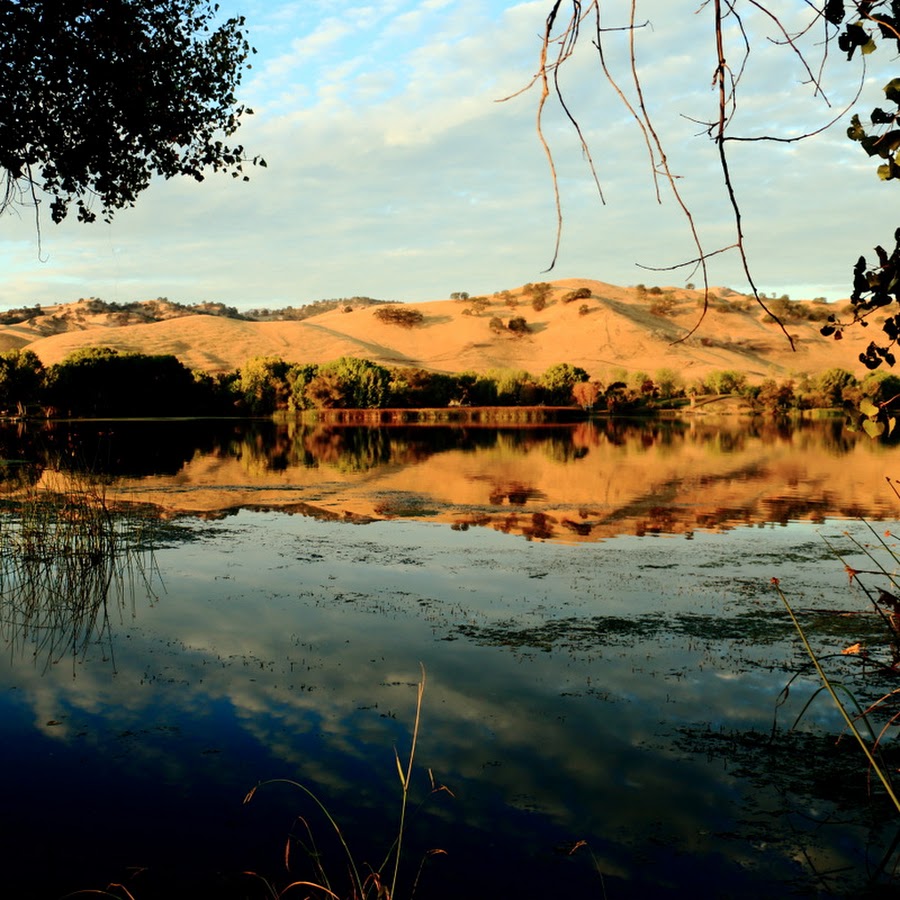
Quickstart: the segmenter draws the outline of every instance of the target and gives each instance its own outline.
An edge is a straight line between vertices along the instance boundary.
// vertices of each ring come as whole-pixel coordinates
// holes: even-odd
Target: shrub
[[[531,298],[532,307],[535,311],[540,312],[546,307],[548,297],[552,289],[552,285],[545,282],[540,282],[535,284],[529,283],[523,287],[523,295]]]
[[[514,333],[519,334],[529,333],[530,329],[524,317],[515,317],[510,319],[507,326],[508,330]]]
[[[586,287],[581,287],[565,294],[561,299],[564,304],[570,303],[577,300],[588,299],[593,295],[590,289]]]
[[[661,317],[671,315],[675,308],[676,304],[675,297],[668,292],[657,299],[650,304],[649,310],[652,315]]]

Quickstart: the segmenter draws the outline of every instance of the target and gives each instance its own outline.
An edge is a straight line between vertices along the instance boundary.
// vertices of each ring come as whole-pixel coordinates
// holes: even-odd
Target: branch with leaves
[[[221,171],[248,180],[243,164],[266,165],[260,156],[248,161],[243,145],[227,143],[250,110],[238,102],[236,93],[252,50],[240,15],[217,23],[218,4],[203,0],[120,0],[114,4],[75,0],[65,2],[0,0],[0,31],[4,36],[0,51],[0,183],[0,213],[15,203],[36,206],[47,194],[53,222],[61,222],[73,205],[80,221],[110,220],[116,210],[131,206],[156,175],[169,178],[182,174],[201,182],[208,171]]]

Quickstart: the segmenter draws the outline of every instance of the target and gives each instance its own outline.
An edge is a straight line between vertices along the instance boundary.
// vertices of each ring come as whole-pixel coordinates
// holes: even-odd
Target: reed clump
[[[70,653],[74,662],[95,642],[111,647],[113,619],[133,607],[138,584],[153,595],[153,532],[155,518],[145,509],[114,501],[107,493],[107,486],[101,478],[58,472],[45,474],[39,482],[0,500],[0,625],[12,647],[30,648],[36,658],[45,658],[47,666]]]

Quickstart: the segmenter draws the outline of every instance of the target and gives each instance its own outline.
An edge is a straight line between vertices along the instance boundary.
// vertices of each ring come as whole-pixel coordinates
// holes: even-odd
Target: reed
[[[99,642],[112,652],[113,618],[122,617],[129,604],[133,610],[138,584],[153,595],[152,582],[156,573],[153,557],[154,516],[144,509],[115,502],[107,495],[107,486],[100,478],[63,473],[50,473],[38,484],[0,501],[0,624],[13,650],[29,647],[36,658],[45,657],[47,667],[70,653],[74,662],[93,644]]]
[[[313,867],[313,877],[308,880],[295,880],[278,890],[269,881],[254,873],[248,873],[264,884],[271,900],[277,900],[296,893],[304,896],[330,898],[334,900],[397,900],[405,838],[410,816],[410,789],[419,732],[426,681],[425,667],[421,665],[410,748],[404,761],[394,749],[395,763],[400,784],[398,822],[395,836],[378,866],[366,869],[358,861],[340,825],[314,791],[302,783],[291,779],[272,779],[260,783],[250,790],[243,801],[250,803],[260,788],[277,784],[286,784],[300,791],[324,817],[339,842],[349,882],[347,892],[340,894],[324,865],[316,843],[314,832],[307,819],[301,816],[297,820],[303,828],[306,839],[303,843]],[[442,849],[434,849],[427,852],[420,862],[406,897],[414,898],[425,863],[429,858],[444,853]],[[437,783],[429,768],[430,796],[439,792],[451,793],[447,787]],[[285,852],[285,865],[290,871],[290,851],[291,841],[289,837]]]
[[[878,745],[888,726],[883,728],[877,738],[868,718],[880,704],[871,705],[866,709],[861,708],[853,694],[842,684],[834,683],[825,672],[819,656],[812,647],[790,603],[782,590],[778,578],[772,578],[773,586],[783,602],[802,643],[825,690],[831,698],[841,715],[850,734],[854,737],[868,762],[871,770],[881,783],[896,810],[900,814],[900,801],[891,780],[888,767],[877,756]],[[870,735],[871,744],[864,738],[858,725],[862,721]],[[801,712],[801,717],[814,698],[820,692],[816,692]],[[851,704],[857,711],[852,716],[848,708]],[[839,692],[844,695],[845,699],[841,699]],[[891,725],[896,716],[891,716]]]

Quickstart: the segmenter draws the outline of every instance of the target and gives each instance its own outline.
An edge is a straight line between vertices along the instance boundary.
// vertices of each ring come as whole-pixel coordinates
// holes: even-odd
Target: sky
[[[601,199],[577,139],[557,104],[548,101],[544,123],[558,175],[564,221],[559,256],[552,270],[557,216],[548,161],[536,134],[537,88],[505,100],[532,82],[550,0],[518,3],[495,0],[376,0],[355,6],[314,0],[220,0],[220,15],[243,14],[256,54],[240,88],[240,100],[255,110],[235,136],[250,155],[263,155],[268,167],[249,169],[249,183],[213,174],[200,184],[184,179],[156,182],[110,224],[42,221],[39,246],[32,209],[9,210],[0,220],[0,309],[95,296],[120,303],[163,296],[184,303],[219,301],[242,309],[298,305],[320,299],[362,296],[411,302],[446,299],[452,292],[488,293],[542,280],[583,277],[623,285],[680,285],[702,281],[692,268],[656,271],[696,257],[687,220],[664,182],[658,203],[647,151],[638,127],[604,77],[586,30],[580,48],[559,73],[565,96],[589,146],[603,192]],[[855,260],[878,244],[893,246],[897,185],[877,179],[874,163],[845,136],[849,114],[809,142],[729,144],[730,162],[753,277],[760,291],[798,298],[847,298]],[[710,4],[637,0],[636,56],[645,101],[706,252],[734,243],[734,220],[713,144],[701,124],[716,117],[716,93],[710,88],[716,60]],[[884,100],[881,88],[894,75],[888,46],[867,57],[867,71],[831,46],[821,78],[828,99],[816,95],[796,52],[772,40],[778,30],[740,1],[751,42],[731,134],[791,137],[819,128],[841,113],[863,80],[860,108],[867,111]],[[608,65],[631,102],[637,102],[622,30],[605,35]],[[750,285],[733,250],[710,259],[709,283],[744,291]],[[605,2],[604,26],[627,25],[631,0]],[[805,35],[802,45],[814,70],[822,59],[821,27]],[[729,65],[740,66],[741,37],[732,25],[727,32]],[[771,7],[803,15],[804,4],[771,0]]]

